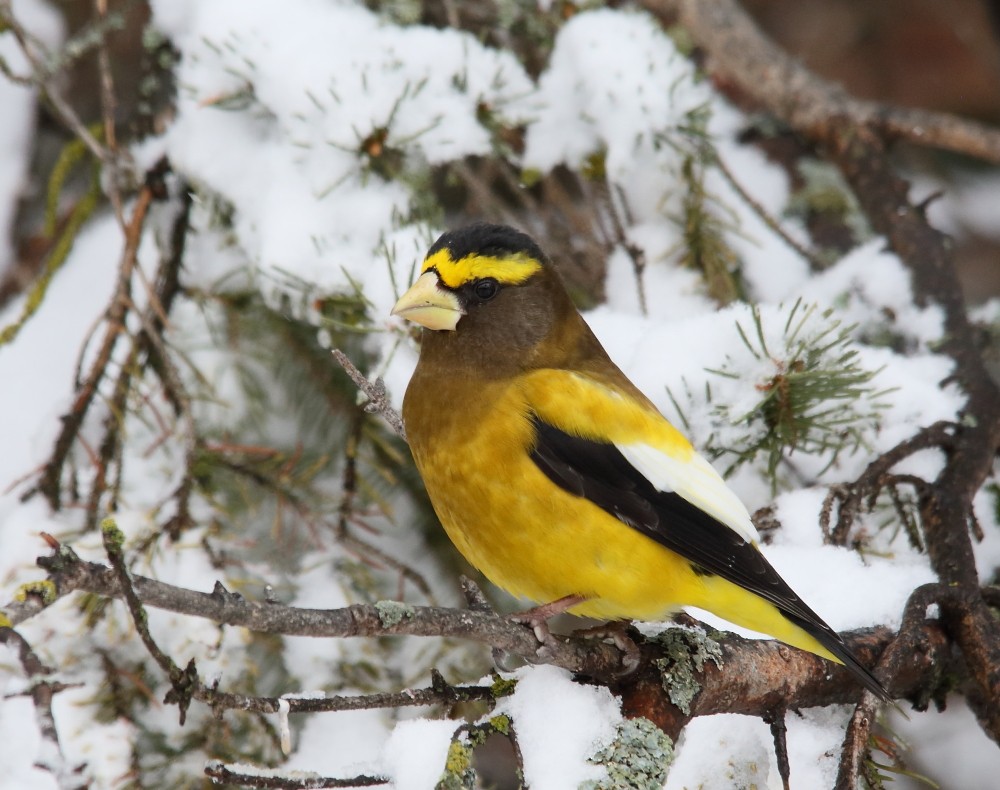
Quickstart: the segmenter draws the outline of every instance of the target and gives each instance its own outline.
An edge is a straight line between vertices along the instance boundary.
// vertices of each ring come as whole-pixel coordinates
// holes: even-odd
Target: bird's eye
[[[493,298],[499,292],[499,284],[494,278],[485,278],[474,284],[474,291],[477,298],[483,301],[487,301]]]

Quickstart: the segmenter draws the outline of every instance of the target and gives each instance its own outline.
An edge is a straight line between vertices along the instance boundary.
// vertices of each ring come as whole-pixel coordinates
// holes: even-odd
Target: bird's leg
[[[543,658],[547,648],[551,649],[554,639],[549,629],[547,621],[551,618],[566,611],[570,608],[586,601],[587,597],[575,594],[565,596],[545,604],[509,616],[512,621],[525,624],[530,626],[540,644],[539,656]]]
[[[603,639],[611,639],[613,644],[623,653],[621,660],[622,669],[618,676],[625,677],[633,673],[641,664],[641,649],[627,632],[631,625],[631,621],[614,621],[601,625],[575,630],[572,635],[586,638]]]

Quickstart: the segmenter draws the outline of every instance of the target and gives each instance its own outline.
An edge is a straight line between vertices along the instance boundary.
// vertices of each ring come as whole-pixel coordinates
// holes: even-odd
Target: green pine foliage
[[[778,333],[767,332],[759,309],[752,309],[752,327],[735,326],[754,373],[753,389],[758,395],[749,406],[713,400],[711,386],[705,389],[714,416],[723,429],[712,435],[708,449],[713,455],[728,460],[727,475],[744,464],[759,462],[774,491],[779,487],[782,462],[789,462],[796,453],[819,457],[826,462],[821,472],[837,463],[840,457],[866,448],[879,423],[879,413],[885,406],[881,399],[888,391],[877,387],[874,382],[879,370],[870,370],[862,364],[852,338],[852,328],[833,317],[833,312],[795,301]],[[715,376],[733,381],[747,381],[747,364],[728,358],[722,366],[708,371]]]

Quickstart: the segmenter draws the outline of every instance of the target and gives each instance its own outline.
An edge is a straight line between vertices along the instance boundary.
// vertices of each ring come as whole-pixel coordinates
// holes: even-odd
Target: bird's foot
[[[545,604],[517,613],[510,615],[510,620],[527,625],[532,629],[539,645],[536,655],[541,660],[546,661],[551,658],[556,641],[549,628],[547,620],[566,611],[574,606],[587,601],[586,597],[578,595],[568,595]]]
[[[610,639],[616,648],[622,652],[621,663],[621,670],[617,673],[617,677],[626,677],[636,671],[641,663],[641,647],[632,639],[628,631],[632,624],[628,621],[615,621],[604,624],[574,631],[572,635],[601,640]]]

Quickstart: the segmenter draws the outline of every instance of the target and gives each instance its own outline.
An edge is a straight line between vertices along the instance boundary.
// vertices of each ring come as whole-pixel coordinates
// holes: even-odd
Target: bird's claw
[[[586,638],[603,639],[610,639],[616,648],[621,651],[621,670],[616,673],[616,677],[626,677],[636,671],[641,664],[641,648],[631,637],[627,632],[630,624],[625,621],[618,621],[575,631],[574,635]]]
[[[548,620],[558,614],[563,613],[572,607],[588,599],[579,595],[570,595],[510,616],[511,621],[526,625],[531,628],[539,644],[535,654],[537,660],[542,663],[551,661],[555,654],[558,640],[551,632],[548,625]]]

